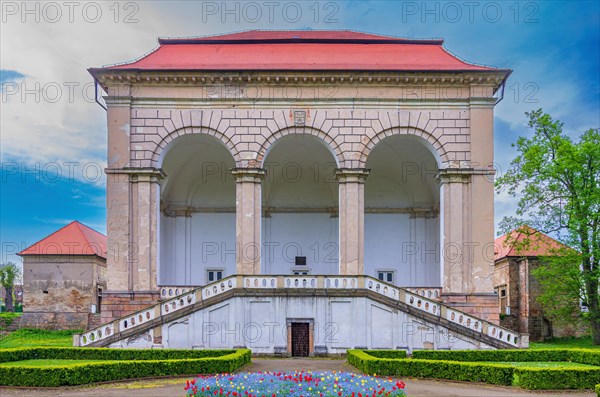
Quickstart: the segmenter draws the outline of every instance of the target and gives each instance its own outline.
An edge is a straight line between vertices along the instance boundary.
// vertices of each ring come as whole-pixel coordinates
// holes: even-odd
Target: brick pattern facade
[[[442,302],[464,312],[491,322],[495,324],[499,324],[499,318],[497,300],[496,296],[493,294],[442,294]]]
[[[443,292],[461,296],[463,307],[485,316],[488,311],[481,304],[493,290],[492,261],[486,251],[493,238],[493,108],[497,101],[494,95],[506,77],[506,71],[491,71],[484,73],[432,73],[414,74],[349,72],[247,73],[220,73],[150,71],[138,73],[107,71],[95,75],[107,94],[105,98],[108,110],[107,226],[109,251],[118,250],[109,259],[109,292],[144,292],[156,289],[160,223],[159,214],[161,181],[165,177],[161,162],[175,140],[181,136],[206,134],[223,143],[235,161],[236,173],[264,171],[263,159],[278,139],[291,134],[309,134],[320,138],[334,156],[340,172],[367,174],[366,165],[369,154],[378,143],[393,135],[405,135],[420,140],[435,157],[439,167],[441,246],[476,247],[473,255],[461,255],[442,264]],[[355,177],[349,182],[344,178],[337,179],[342,190],[347,184],[353,194],[340,194],[339,209],[348,211],[340,220],[340,230],[352,231],[340,235],[340,274],[363,274],[364,224],[364,177]],[[260,183],[236,177],[236,244],[260,244]],[[269,93],[268,97],[230,97],[216,93],[212,88],[229,84],[242,91],[253,86]],[[259,274],[259,263],[244,263],[238,258],[236,265],[237,274]],[[327,82],[337,88],[332,94],[321,98],[310,94]],[[284,94],[289,89],[303,88],[300,96],[292,98]],[[128,252],[128,246],[137,246],[137,252]],[[253,211],[241,211],[252,206]],[[447,95],[448,89],[456,95]]]
[[[190,109],[180,110],[131,108],[131,140],[130,167],[158,167],[161,155],[171,141],[182,135],[203,133],[216,137],[228,148],[239,168],[259,166],[271,144],[281,137],[292,133],[303,133],[317,136],[325,141],[336,156],[340,168],[364,168],[369,151],[380,141],[388,136],[402,134],[418,136],[430,143],[436,151],[442,163],[448,167],[466,167],[471,159],[470,134],[470,113],[469,109],[439,110],[356,110],[344,109],[310,110],[299,107],[298,110],[306,112],[305,125],[296,127],[293,112],[280,109],[270,110],[218,110]]]
[[[159,291],[155,292],[145,292],[119,293],[109,292],[103,294],[102,309],[101,315],[102,323],[106,323],[135,312],[146,308],[157,303],[159,299]]]

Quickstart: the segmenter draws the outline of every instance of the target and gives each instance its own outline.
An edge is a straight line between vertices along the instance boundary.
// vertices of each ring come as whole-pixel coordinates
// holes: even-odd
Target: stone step
[[[152,330],[157,329],[166,324],[177,324],[183,317],[186,324],[190,315],[229,300],[234,305],[232,298],[268,300],[282,297],[286,299],[295,298],[316,298],[320,297],[349,300],[366,298],[385,306],[392,312],[396,311],[405,313],[410,321],[416,320],[422,322],[424,326],[444,330],[442,334],[453,334],[486,348],[516,348],[529,346],[526,333],[522,335],[452,306],[423,296],[419,293],[395,286],[367,276],[286,276],[254,275],[252,276],[233,276],[152,305],[88,331],[78,337],[79,346],[115,346],[124,341],[138,340],[162,346],[162,338],[159,334],[152,338]],[[242,308],[240,313],[248,309]]]

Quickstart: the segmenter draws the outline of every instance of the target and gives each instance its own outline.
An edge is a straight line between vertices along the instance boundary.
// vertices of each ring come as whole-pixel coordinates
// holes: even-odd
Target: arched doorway
[[[170,143],[162,162],[162,168],[167,176],[161,181],[160,258],[158,269],[159,285],[204,285],[236,272],[236,251],[235,239],[236,233],[235,206],[236,193],[234,179],[231,171],[235,166],[234,159],[226,147],[216,138],[203,134],[193,134],[180,137]]]
[[[325,142],[319,138],[308,134],[294,134],[285,136],[274,142],[265,156],[263,167],[266,171],[266,177],[263,182],[262,197],[263,216],[262,221],[262,241],[261,272],[265,274],[337,274],[339,249],[338,238],[338,185],[335,174],[337,167],[336,159]]]
[[[404,287],[441,287],[440,248],[440,231],[439,212],[440,192],[439,185],[435,180],[438,164],[426,141],[418,137],[407,135],[394,135],[384,139],[375,146],[367,158],[366,167],[371,170],[365,184],[365,274]]]

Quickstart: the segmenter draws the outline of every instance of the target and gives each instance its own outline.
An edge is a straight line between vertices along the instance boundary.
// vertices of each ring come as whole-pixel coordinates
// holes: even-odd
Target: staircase
[[[394,286],[368,276],[232,276],[202,287],[191,289],[171,289],[172,298],[168,298],[169,288],[161,290],[161,297],[166,299],[145,309],[106,324],[93,328],[74,338],[75,344],[81,346],[108,346],[114,343],[135,337],[165,324],[172,323],[200,310],[213,307],[233,298],[272,299],[276,297],[313,297],[366,298],[390,309],[403,312],[426,324],[442,327],[452,333],[494,348],[519,348],[528,346],[528,336],[510,330],[455,309],[436,300],[422,296],[418,293]]]

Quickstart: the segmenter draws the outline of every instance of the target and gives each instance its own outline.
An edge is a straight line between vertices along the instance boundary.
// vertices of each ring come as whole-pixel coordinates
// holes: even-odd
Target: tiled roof
[[[27,248],[18,254],[22,256],[29,255],[96,255],[103,258],[107,257],[107,237],[100,233],[77,221],[74,221]]]
[[[525,257],[548,256],[555,255],[557,250],[568,247],[556,240],[526,225],[497,238],[494,243],[495,247],[494,258],[495,261],[508,257]],[[529,243],[524,243],[527,238],[529,238]]]
[[[187,71],[192,70],[215,71],[233,70],[256,71],[266,70],[295,71],[303,70],[308,71],[326,70],[349,71],[498,71],[499,69],[467,63],[453,55],[443,48],[443,40],[418,40],[368,34],[349,31],[248,31],[224,35],[186,38],[159,39],[159,47],[147,55],[135,61],[99,69],[91,69],[92,73],[99,70],[140,70]]]

